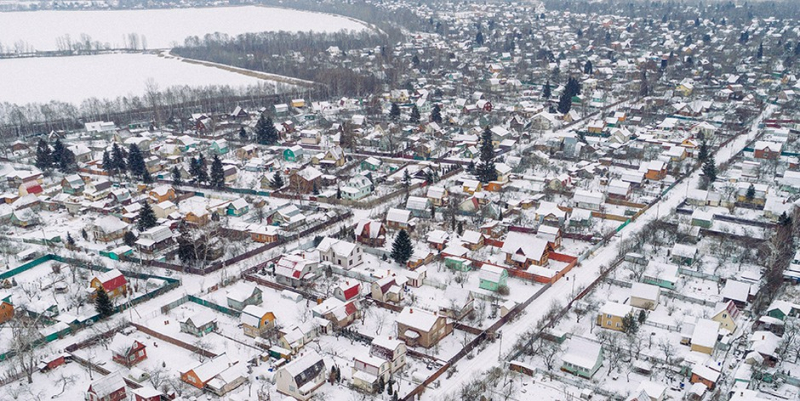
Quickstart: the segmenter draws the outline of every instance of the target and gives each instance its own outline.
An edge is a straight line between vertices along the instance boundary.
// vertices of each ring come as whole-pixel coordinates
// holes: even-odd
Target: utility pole
[[[502,331],[498,331],[497,334],[498,337],[500,341],[499,344],[498,357],[498,361],[501,361],[502,351]]]

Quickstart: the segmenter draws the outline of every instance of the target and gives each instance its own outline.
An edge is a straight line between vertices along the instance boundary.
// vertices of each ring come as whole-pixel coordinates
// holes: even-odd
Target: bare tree
[[[33,382],[32,375],[37,369],[43,351],[40,347],[45,341],[39,330],[45,327],[41,321],[43,315],[39,315],[35,318],[23,316],[15,319],[11,322],[11,329],[12,335],[10,348],[16,355],[13,360],[16,365],[24,374],[29,384]]]

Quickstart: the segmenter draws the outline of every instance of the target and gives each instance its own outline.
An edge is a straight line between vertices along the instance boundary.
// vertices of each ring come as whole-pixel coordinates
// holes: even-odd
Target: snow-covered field
[[[185,38],[192,36],[201,37],[218,32],[233,36],[249,32],[278,31],[297,31],[333,32],[341,30],[363,30],[366,26],[355,20],[340,16],[286,9],[251,6],[239,7],[127,10],[0,12],[0,41],[6,51],[13,50],[16,43],[21,40],[38,51],[58,50],[58,43],[68,35],[72,42],[84,42],[82,35],[88,35],[92,43],[99,42],[112,48],[130,47],[130,34],[138,34],[140,47],[151,49],[173,47],[177,44],[183,44]]]
[[[107,54],[103,55],[63,57],[53,58],[29,58],[0,60],[0,76],[15,78],[0,80],[0,102],[23,104],[32,102],[45,103],[55,100],[79,104],[83,100],[91,97],[113,99],[119,96],[135,95],[142,96],[145,92],[146,83],[151,79],[163,90],[167,87],[188,85],[194,87],[217,85],[227,85],[233,87],[241,87],[260,84],[273,85],[273,82],[213,67],[187,63],[175,59],[146,54]]]

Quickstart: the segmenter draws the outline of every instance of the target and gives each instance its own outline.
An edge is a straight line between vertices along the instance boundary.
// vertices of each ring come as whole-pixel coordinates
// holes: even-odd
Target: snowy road
[[[696,169],[693,174],[676,186],[661,199],[658,207],[651,207],[634,222],[627,225],[620,238],[615,238],[605,247],[598,250],[595,254],[584,261],[569,274],[570,281],[562,279],[555,283],[527,308],[521,318],[511,322],[501,328],[503,349],[500,351],[501,342],[486,343],[486,348],[472,359],[463,359],[456,364],[458,371],[449,379],[439,378],[441,385],[437,388],[430,388],[423,393],[423,400],[438,400],[455,393],[466,383],[473,379],[482,377],[487,368],[498,364],[498,353],[507,354],[517,339],[542,317],[554,301],[564,305],[569,302],[573,287],[587,286],[599,276],[599,266],[611,264],[618,252],[618,244],[621,238],[626,238],[638,232],[648,223],[656,219],[658,214],[662,215],[674,209],[685,199],[689,188],[696,188],[700,179],[700,169]],[[758,125],[775,110],[776,106],[768,106],[752,124],[748,134],[738,137],[723,148],[718,149],[714,156],[718,165],[729,160],[739,152],[758,135]]]

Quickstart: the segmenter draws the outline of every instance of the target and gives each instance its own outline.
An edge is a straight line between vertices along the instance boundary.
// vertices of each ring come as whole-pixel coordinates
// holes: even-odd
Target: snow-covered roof
[[[713,349],[716,343],[718,335],[720,323],[709,319],[698,319],[695,325],[694,331],[692,335],[691,342],[692,344]]]
[[[660,289],[658,286],[642,283],[633,283],[631,289],[631,297],[635,297],[646,300],[650,300],[654,301],[658,299],[660,293]]]
[[[539,260],[544,253],[548,244],[547,241],[533,236],[516,232],[509,232],[505,240],[502,251],[508,254],[516,255],[521,253],[524,256],[529,259]]]
[[[620,317],[623,317],[627,315],[632,312],[633,308],[629,305],[615,302],[606,302],[601,308],[599,312],[603,315],[608,315]]]
[[[570,340],[567,351],[562,358],[562,362],[590,370],[594,367],[602,350],[601,344],[579,337],[575,337]]]
[[[426,332],[430,331],[436,323],[440,316],[436,313],[417,308],[404,307],[400,314],[396,317],[396,323],[411,327]]]

